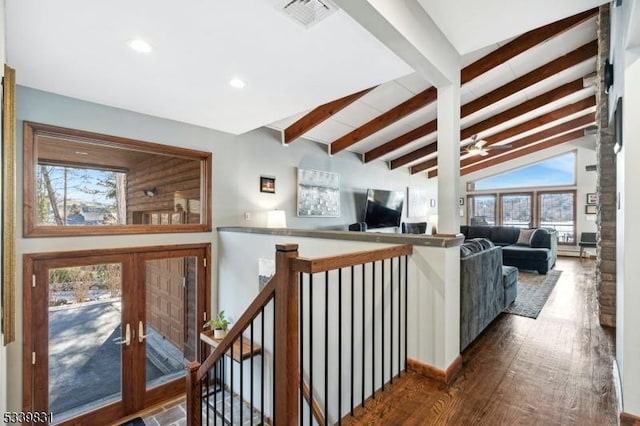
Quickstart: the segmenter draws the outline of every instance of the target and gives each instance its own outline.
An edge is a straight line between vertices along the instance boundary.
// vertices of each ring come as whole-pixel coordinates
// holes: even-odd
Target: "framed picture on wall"
[[[598,202],[598,194],[596,193],[587,193],[586,198],[586,204],[597,204]]]
[[[585,214],[596,214],[597,212],[597,206],[595,205],[586,205],[585,208]]]
[[[271,193],[275,193],[275,177],[264,176],[260,176],[260,192]]]

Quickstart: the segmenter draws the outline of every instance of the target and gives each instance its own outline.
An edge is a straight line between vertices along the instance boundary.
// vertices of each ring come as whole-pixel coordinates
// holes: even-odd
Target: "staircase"
[[[330,257],[311,259],[300,257],[296,244],[276,245],[276,273],[236,322],[224,339],[220,341],[202,363],[192,362],[187,366],[187,425],[213,424],[228,425],[298,424],[318,425],[341,424],[355,414],[356,410],[377,398],[407,370],[407,265],[412,246],[406,245]]]

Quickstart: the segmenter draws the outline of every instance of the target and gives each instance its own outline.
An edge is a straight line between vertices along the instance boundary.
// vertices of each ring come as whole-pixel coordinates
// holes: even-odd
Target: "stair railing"
[[[354,412],[356,405],[362,405],[406,369],[407,295],[407,256],[412,253],[412,245],[407,245],[314,259],[300,258],[297,244],[276,245],[276,273],[203,363],[193,362],[187,366],[187,424],[242,424],[251,419],[248,424],[313,425],[340,424],[343,416]]]

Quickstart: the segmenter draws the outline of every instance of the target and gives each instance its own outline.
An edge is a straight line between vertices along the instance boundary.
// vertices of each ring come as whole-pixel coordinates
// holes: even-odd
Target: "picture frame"
[[[274,194],[276,189],[275,184],[276,179],[275,177],[267,176],[260,176],[260,192],[266,193],[270,193]]]
[[[428,213],[428,194],[426,190],[417,188],[408,187],[408,218],[415,218],[426,217]]]
[[[597,206],[593,204],[589,204],[585,206],[585,214],[597,214]]]
[[[297,197],[297,217],[340,217],[340,179],[339,174],[331,172],[309,169],[304,169],[298,168],[297,173],[298,188]]]
[[[460,197],[459,200],[459,205],[462,206],[464,205],[464,197]]]
[[[592,205],[593,204],[597,204],[598,202],[598,194],[596,193],[587,193],[586,196],[586,204]]]

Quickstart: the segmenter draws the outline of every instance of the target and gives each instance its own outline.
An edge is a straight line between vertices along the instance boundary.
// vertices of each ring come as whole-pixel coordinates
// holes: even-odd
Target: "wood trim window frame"
[[[24,188],[24,219],[23,233],[24,237],[77,236],[98,235],[145,234],[168,233],[208,232],[212,230],[212,213],[210,197],[212,185],[212,154],[207,152],[171,146],[78,130],[25,121],[23,127],[23,166]],[[171,155],[177,157],[200,161],[200,209],[201,222],[196,224],[173,224],[160,226],[154,225],[134,224],[99,226],[94,225],[82,226],[45,226],[37,224],[36,211],[36,202],[37,138],[41,135],[50,135],[98,144],[109,147],[147,152],[151,154]]]

